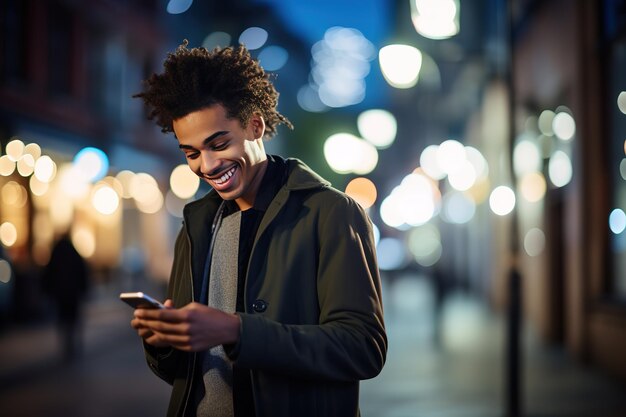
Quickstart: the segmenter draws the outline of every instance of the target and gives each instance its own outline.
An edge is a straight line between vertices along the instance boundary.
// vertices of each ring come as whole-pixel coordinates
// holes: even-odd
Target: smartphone
[[[161,309],[166,307],[162,303],[142,292],[127,292],[120,294],[120,299],[129,305],[134,308],[154,308]]]

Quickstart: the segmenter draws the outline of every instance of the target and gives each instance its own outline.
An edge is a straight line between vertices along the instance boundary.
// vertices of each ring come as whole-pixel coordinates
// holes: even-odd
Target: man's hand
[[[228,313],[197,303],[191,303],[179,309],[175,309],[171,300],[165,302],[166,309],[136,309],[131,325],[148,344],[158,347],[170,346],[185,351],[202,351],[221,344],[235,344],[239,338],[240,319],[237,315]]]

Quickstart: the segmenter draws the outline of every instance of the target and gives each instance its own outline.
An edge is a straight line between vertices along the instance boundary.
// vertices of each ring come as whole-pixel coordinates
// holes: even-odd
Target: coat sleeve
[[[282,324],[261,315],[241,314],[241,335],[237,350],[236,363],[240,366],[284,374],[299,378],[318,379],[340,381],[352,381],[372,378],[380,372],[385,361],[387,349],[387,340],[384,327],[381,297],[381,284],[376,260],[374,239],[370,220],[360,206],[347,196],[340,196],[331,207],[324,207],[317,228],[319,244],[317,283],[317,294],[320,310],[319,325]]]

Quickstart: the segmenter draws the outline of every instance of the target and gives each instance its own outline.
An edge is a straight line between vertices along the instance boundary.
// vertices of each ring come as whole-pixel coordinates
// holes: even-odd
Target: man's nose
[[[201,152],[201,164],[200,169],[202,174],[206,176],[211,176],[218,172],[218,169],[220,164],[218,159],[213,157],[209,152]]]

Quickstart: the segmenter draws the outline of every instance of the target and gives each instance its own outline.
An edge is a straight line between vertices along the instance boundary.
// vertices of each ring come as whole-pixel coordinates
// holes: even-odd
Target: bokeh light
[[[179,164],[172,172],[169,181],[172,192],[182,200],[189,199],[195,195],[200,185],[200,178],[191,170],[187,164]]]
[[[465,224],[472,220],[476,211],[476,205],[474,201],[467,197],[463,192],[453,191],[445,194],[442,200],[442,208],[441,215],[443,220],[449,223],[458,224]]]
[[[288,62],[289,54],[285,48],[275,45],[265,47],[261,50],[258,56],[258,60],[262,67],[267,71],[278,71]]]
[[[376,185],[369,179],[363,177],[359,177],[350,181],[346,187],[345,193],[352,198],[365,209],[369,208],[375,203],[377,195]]]
[[[77,251],[81,256],[85,258],[89,258],[93,256],[96,250],[96,241],[94,233],[92,230],[84,226],[77,226],[73,228],[71,235],[71,239],[72,243]]]
[[[47,155],[43,155],[36,160],[34,168],[34,176],[40,181],[44,183],[48,183],[52,181],[56,175],[56,170],[57,170],[55,162]]]
[[[548,168],[550,181],[557,187],[562,187],[566,185],[572,180],[573,170],[570,158],[564,151],[556,151],[549,160]]]
[[[0,259],[0,282],[5,284],[9,282],[10,282],[12,275],[12,271],[11,266],[8,261],[4,259]]]
[[[217,47],[226,47],[230,45],[232,40],[231,35],[225,32],[219,31],[215,31],[217,32],[213,32],[206,36],[202,43],[202,47],[210,51],[211,51]]]
[[[543,251],[545,247],[545,236],[542,230],[538,228],[532,228],[525,234],[523,244],[525,252],[530,256],[533,257],[540,255]]]
[[[521,194],[527,201],[532,202],[537,202],[541,200],[545,195],[547,187],[546,181],[543,175],[539,172],[531,172],[523,175],[520,181],[520,186],[519,186]]]
[[[368,142],[348,133],[338,133],[327,138],[324,144],[324,155],[327,162],[333,171],[343,174],[354,172],[353,173],[364,175],[369,173],[374,170],[378,162],[378,153],[375,147]]]
[[[34,143],[30,143],[24,146],[23,154],[28,154],[32,156],[35,161],[40,157],[42,153],[41,148],[38,144]]]
[[[10,222],[5,222],[0,225],[0,241],[4,246],[9,247],[13,246],[17,240],[17,230],[14,224]]]
[[[239,39],[239,43],[245,45],[248,50],[255,50],[261,48],[266,42],[268,38],[268,33],[265,29],[258,27],[249,27],[241,33]]]
[[[378,148],[383,149],[388,147],[395,141],[397,130],[397,123],[395,117],[388,111],[380,109],[373,109],[362,112],[357,119],[357,124],[360,135],[368,141]]]
[[[611,231],[615,234],[619,234],[623,232],[626,228],[626,214],[621,208],[617,208],[612,210],[609,216],[609,226]]]
[[[569,113],[563,112],[558,112],[554,117],[552,124],[552,128],[555,134],[559,139],[567,141],[572,139],[575,134],[576,130],[576,126],[575,122],[573,118]]]
[[[622,113],[626,114],[626,91],[622,91],[618,96],[617,100],[617,104],[619,109]]]
[[[166,9],[169,14],[180,14],[186,12],[191,6],[194,0],[169,0]]]
[[[16,163],[7,155],[4,155],[0,157],[0,175],[3,176],[9,176],[15,171],[16,167]]]
[[[425,37],[436,40],[449,38],[455,35],[459,32],[459,16],[458,18],[460,3],[456,0],[411,0],[411,19],[416,30],[420,34]]]
[[[522,139],[515,145],[513,153],[513,164],[515,173],[519,176],[521,176],[527,173],[540,171],[542,166],[542,158],[539,149],[536,144],[527,139]]]
[[[380,49],[379,54],[380,67],[385,80],[393,87],[401,89],[411,88],[417,84],[422,61],[422,54],[417,48],[407,45],[395,44],[386,46]]]
[[[439,145],[429,145],[424,149],[420,155],[420,164],[425,173],[431,178],[435,180],[439,180],[445,178],[446,174],[439,165],[437,157]]]
[[[516,199],[514,191],[510,187],[504,186],[497,186],[491,193],[489,199],[489,204],[492,211],[499,216],[503,216],[509,214],[515,207]]]
[[[87,182],[93,182],[102,179],[107,174],[109,167],[109,161],[107,155],[100,149],[92,147],[86,147],[79,151],[74,158],[73,163],[76,168],[84,177]]]
[[[554,132],[552,126],[555,115],[554,111],[548,110],[544,110],[540,115],[538,119],[538,127],[541,133],[546,136],[549,137],[554,135]]]
[[[13,162],[17,162],[22,156],[24,151],[25,145],[21,140],[15,138],[10,141],[6,146],[5,150],[7,155]]]
[[[100,183],[93,188],[91,200],[93,206],[99,213],[107,215],[113,214],[119,206],[119,197],[117,192],[113,188],[108,185],[103,183]]]
[[[30,176],[34,171],[35,165],[35,160],[31,154],[24,154],[17,162],[16,166],[18,172],[21,176],[26,177]]]
[[[439,229],[435,226],[431,224],[426,224],[412,229],[408,235],[408,248],[418,264],[427,267],[431,266],[437,263],[441,257],[442,251],[441,239]]]
[[[377,253],[378,265],[381,270],[395,270],[405,266],[407,259],[405,250],[405,246],[399,239],[388,237],[387,238],[383,238],[379,241],[376,249]]]

